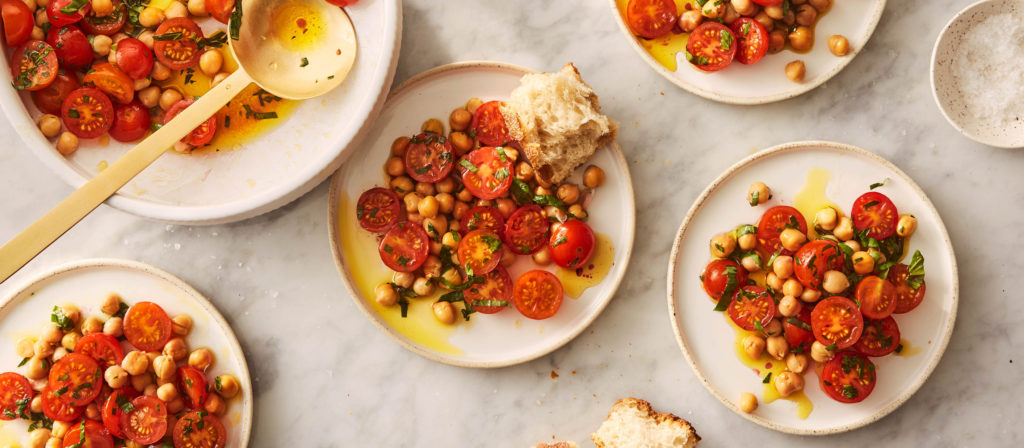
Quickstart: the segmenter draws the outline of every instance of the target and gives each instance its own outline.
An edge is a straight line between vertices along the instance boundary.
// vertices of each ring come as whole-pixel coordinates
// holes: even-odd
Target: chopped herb
[[[899,353],[903,350],[904,346],[901,344],[900,343],[894,351],[895,353]]]
[[[489,250],[493,253],[498,251],[501,248],[502,244],[501,240],[497,238],[490,235],[481,235],[481,240],[488,245]]]
[[[735,265],[731,265],[726,267],[724,271],[727,279],[726,286],[722,293],[714,310],[717,311],[725,311],[728,307],[732,297],[735,292],[738,285],[737,274],[737,269]]]
[[[867,210],[868,210],[872,207],[879,204],[879,202],[877,201],[870,201],[864,205],[864,209]]]
[[[169,41],[181,39],[183,35],[181,32],[171,32],[153,36],[153,40],[158,41]]]
[[[123,318],[130,307],[126,303],[122,302],[119,302],[119,307],[118,311],[111,317],[119,317]]]
[[[757,228],[752,225],[746,224],[739,226],[736,230],[736,234],[737,238],[744,235],[749,234],[756,234]]]
[[[79,10],[89,3],[89,0],[72,0],[69,4],[61,8],[60,12],[64,14],[75,14],[79,12]],[[62,33],[64,32],[62,28]]]
[[[205,47],[218,48],[224,45],[227,41],[227,34],[223,31],[218,31],[208,37],[201,38],[197,43],[199,49],[203,49]]]
[[[507,178],[511,175],[510,174],[509,170],[506,168],[501,168],[495,172],[494,177],[497,180],[502,180]]]
[[[795,317],[789,317],[786,322],[792,325],[802,329],[809,332],[813,331],[810,325],[803,321]]]
[[[305,67],[309,65],[309,62],[307,57],[303,57],[301,60],[300,67]]]
[[[256,112],[248,105],[246,104],[242,106],[245,110],[245,116],[248,118],[253,118],[257,120],[272,119],[278,118],[277,113],[272,111],[270,112]]]
[[[52,310],[51,318],[51,322],[55,323],[61,331],[66,331],[72,329],[74,326],[74,322],[64,314],[63,310],[58,306],[54,306]]]
[[[68,115],[72,118],[80,118],[80,114],[78,110],[74,109],[70,109]]]
[[[734,39],[730,31],[722,30],[721,33],[721,45],[722,49],[728,51],[732,46]]]
[[[859,394],[856,388],[851,385],[844,385],[842,391],[842,395],[848,399],[852,399],[856,398]]]
[[[825,348],[828,351],[833,351],[837,350],[837,344],[835,343],[833,343]]]
[[[478,167],[476,166],[472,163],[467,160],[464,159],[460,161],[460,165],[462,166],[471,172],[475,173],[478,172]]]
[[[759,321],[755,321],[754,327],[755,325],[755,330],[759,332],[763,332],[764,330],[764,328],[761,322]]]
[[[429,165],[425,165],[422,167],[415,169],[415,173],[418,174],[424,174],[428,172],[432,169],[432,166],[428,164]]]
[[[566,235],[563,235],[552,244],[551,245],[552,248],[556,247],[567,242],[567,238]]]
[[[915,290],[919,289],[924,283],[925,270],[924,269],[924,258],[920,251],[916,250],[908,267],[908,275],[906,279],[906,284],[910,287]]]
[[[750,32],[751,28],[750,22],[746,22],[741,28],[741,32],[742,32],[744,36],[748,36]]]
[[[874,190],[874,189],[885,185],[889,178],[885,178],[882,182],[877,182],[870,185],[870,190]]]
[[[229,20],[230,28],[230,36],[232,40],[239,40],[240,29],[242,20],[242,0],[235,0],[234,10],[232,12]]]
[[[23,358],[21,362],[19,363],[17,367],[21,367],[25,365],[29,360],[31,358],[26,358],[28,357],[24,358]]]
[[[768,374],[763,378],[762,383],[765,384],[769,384],[771,380],[772,372],[768,372]]]

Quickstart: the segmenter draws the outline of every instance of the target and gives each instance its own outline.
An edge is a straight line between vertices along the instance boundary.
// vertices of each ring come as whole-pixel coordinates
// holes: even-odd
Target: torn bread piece
[[[533,448],[577,448],[577,446],[574,442],[568,441],[559,441],[548,444],[542,442],[538,444]]]
[[[624,398],[615,403],[607,418],[591,437],[598,448],[693,448],[701,439],[689,422],[672,414],[655,412],[647,401],[634,398]]]
[[[548,184],[557,184],[571,175],[576,168],[587,162],[597,149],[611,142],[617,134],[617,123],[602,114],[597,94],[583,81],[573,63],[569,63],[557,73],[540,73],[524,75],[518,88],[512,91],[510,98],[501,109],[502,114],[511,137],[520,143],[539,180]]]

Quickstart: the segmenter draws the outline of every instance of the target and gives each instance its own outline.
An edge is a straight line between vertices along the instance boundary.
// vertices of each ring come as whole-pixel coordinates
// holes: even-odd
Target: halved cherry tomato
[[[126,38],[118,41],[115,53],[116,66],[127,75],[131,78],[136,80],[143,79],[149,76],[154,64],[154,58],[153,53],[143,42],[138,39],[132,38]]]
[[[883,194],[876,192],[868,192],[857,198],[854,203],[851,213],[854,226],[857,230],[868,230],[867,236],[876,239],[884,239],[895,233],[899,215],[897,208],[889,198]]]
[[[541,270],[531,270],[522,275],[516,282],[513,291],[514,304],[517,310],[526,317],[535,320],[542,320],[554,316],[560,308],[563,298],[563,288],[557,277],[552,273]]]
[[[104,370],[108,367],[115,365],[120,365],[124,358],[123,350],[116,338],[103,333],[92,333],[81,338],[74,347],[73,352],[79,354],[86,355],[98,362]]]
[[[474,230],[489,230],[501,235],[504,233],[505,220],[502,214],[496,208],[492,207],[479,206],[470,209],[464,213],[460,221],[460,228],[463,233],[467,233]]]
[[[175,447],[204,448],[225,448],[227,435],[224,425],[216,416],[209,414],[204,411],[196,410],[181,417],[176,423],[172,433],[173,442]]]
[[[593,254],[596,243],[596,237],[589,225],[579,219],[571,219],[560,225],[552,234],[549,240],[549,248],[552,260],[559,266],[569,269],[576,269],[585,266]]]
[[[83,83],[96,85],[94,86],[109,95],[112,99],[122,104],[128,104],[134,99],[134,85],[132,80],[120,70],[109,63],[105,62],[104,63],[94,64],[88,73],[83,77]]]
[[[170,319],[162,307],[152,302],[138,302],[128,309],[123,320],[123,330],[125,338],[137,349],[147,351],[161,351],[171,336],[172,327]]]
[[[178,390],[182,393],[186,406],[191,409],[199,409],[205,404],[208,397],[208,392],[207,381],[203,372],[196,368],[189,366],[180,366],[177,371]]]
[[[917,307],[922,301],[924,297],[926,289],[926,282],[922,281],[921,285],[915,290],[906,283],[909,276],[909,269],[907,265],[899,263],[890,268],[887,274],[887,280],[895,286],[897,297],[897,304],[894,311],[895,314],[903,314],[911,311]]]
[[[83,419],[82,421],[71,426],[65,434],[62,443],[63,448],[114,448],[114,439],[104,425],[96,421]]]
[[[799,248],[794,255],[794,273],[796,277],[804,287],[812,289],[820,289],[824,275],[827,271],[832,270],[842,271],[845,262],[844,254],[836,241],[825,239],[810,241]]]
[[[109,132],[110,136],[116,140],[122,142],[132,142],[141,139],[150,128],[151,118],[150,110],[137,100],[125,105],[118,104],[115,108],[115,116],[114,123]]]
[[[13,52],[10,65],[12,74],[12,85],[19,90],[35,91],[45,88],[53,82],[57,75],[59,62],[53,47],[45,42],[36,40],[29,40]]]
[[[80,138],[95,138],[106,133],[112,127],[114,119],[114,110],[110,99],[101,91],[95,88],[83,87],[73,91],[63,101],[61,116],[63,123],[68,130]]]
[[[94,57],[93,49],[87,36],[77,26],[71,25],[61,27],[51,27],[46,36],[46,41],[54,48],[61,66],[62,67],[78,68],[87,66],[93,61]]]
[[[789,255],[793,253],[784,249],[783,250],[779,237],[783,230],[788,227],[797,229],[806,234],[807,230],[807,226],[806,221],[802,214],[795,208],[787,206],[776,206],[767,210],[762,216],[757,227],[757,237],[759,245],[759,250],[762,250],[762,258],[765,259],[781,249],[783,255]]]
[[[102,409],[102,420],[107,430],[114,436],[120,438],[127,438],[120,424],[122,414],[125,410],[121,407],[121,403],[130,403],[133,398],[140,395],[133,387],[128,386],[112,391],[104,402]]]
[[[717,259],[710,262],[705,268],[700,277],[705,292],[716,302],[720,300],[729,285],[730,272],[735,281],[732,294],[739,289],[747,285],[748,277],[747,271],[734,261],[726,259]]]
[[[68,405],[59,399],[52,385],[47,385],[41,393],[43,412],[49,418],[56,421],[69,422],[74,421],[80,417],[85,410],[85,406],[81,406],[75,407]]]
[[[893,352],[898,348],[901,338],[899,329],[895,320],[890,316],[880,320],[869,320],[865,322],[865,328],[860,339],[854,347],[855,350],[865,355],[873,357],[878,357],[885,356]]]
[[[143,395],[132,400],[131,404],[134,409],[129,412],[122,412],[120,416],[121,427],[128,439],[143,445],[153,444],[163,438],[167,430],[167,405],[157,397]]]
[[[110,14],[101,17],[97,16],[92,12],[85,17],[79,24],[83,31],[91,35],[100,34],[109,36],[115,34],[122,29],[125,23],[127,14],[125,4],[120,0],[113,0],[113,8]]]
[[[729,28],[719,23],[709,21],[701,24],[691,33],[687,45],[687,60],[695,67],[706,72],[713,72],[721,70],[730,65],[735,56],[738,47],[735,36]]]
[[[783,329],[785,338],[789,347],[793,350],[798,350],[803,353],[808,353],[811,345],[815,340],[811,325],[811,312],[809,307],[805,306],[797,316],[788,317],[784,319]]]
[[[486,314],[493,314],[508,308],[512,298],[513,288],[513,282],[510,275],[504,267],[499,264],[496,268],[484,276],[484,283],[474,285],[463,291],[464,296],[467,307],[475,311]]]
[[[869,276],[864,278],[856,285],[855,298],[860,304],[861,313],[867,318],[872,319],[883,319],[891,315],[896,308],[898,299],[897,291],[894,285],[888,281],[876,276]]]
[[[401,200],[397,194],[389,189],[377,187],[364,192],[358,199],[356,213],[360,224],[365,230],[376,233],[381,233],[389,230],[405,217],[405,210]]]
[[[70,75],[64,70],[58,70],[57,76],[49,86],[32,92],[32,98],[38,109],[44,113],[60,115],[63,102],[65,98],[69,96],[71,92],[79,88],[80,84],[76,76]]]
[[[508,249],[517,254],[527,255],[539,251],[547,242],[550,228],[548,219],[543,209],[536,205],[531,204],[521,207],[511,214],[506,222],[503,237]]]
[[[476,132],[476,139],[484,146],[508,146],[511,142],[511,138],[503,116],[500,111],[500,107],[505,104],[500,101],[490,101],[483,104],[474,112],[471,123],[471,129]]]
[[[876,377],[875,367],[869,358],[863,355],[847,351],[838,354],[825,365],[820,380],[820,386],[825,393],[837,401],[845,403],[854,403],[862,401],[868,397],[875,387]]]
[[[678,20],[679,14],[676,4],[673,0],[630,0],[626,8],[626,17],[629,27],[635,34],[648,39],[653,39],[661,37],[670,33]]]
[[[35,23],[33,12],[25,3],[15,0],[0,0],[0,24],[3,31],[6,44],[10,47],[15,47],[20,45],[28,40]]]
[[[752,64],[761,60],[766,54],[769,47],[770,38],[767,29],[761,24],[752,18],[746,17],[741,17],[734,22],[730,27],[737,40],[738,47],[735,58],[738,62],[745,64]]]
[[[817,341],[827,346],[835,345],[835,348],[840,350],[852,346],[860,337],[863,330],[863,319],[859,309],[853,301],[840,296],[833,296],[823,300],[816,305],[811,314],[811,323],[814,334]]]
[[[202,146],[210,142],[213,138],[218,128],[217,115],[215,114],[194,129],[185,137],[180,141],[188,145],[192,148]],[[191,98],[180,100],[168,109],[164,117],[164,124],[169,123],[173,118],[196,101]]]
[[[410,177],[419,182],[434,183],[448,176],[454,167],[454,153],[450,142],[442,135],[434,133],[424,132],[411,138],[404,158],[406,172]]]
[[[728,313],[731,319],[739,326],[748,331],[758,331],[759,323],[761,328],[767,327],[775,315],[776,306],[774,301],[764,288],[752,285],[745,286],[737,291],[733,299],[728,306]]]
[[[71,5],[74,0],[51,0],[46,7],[46,13],[49,19],[50,24],[54,27],[61,27],[73,24],[83,19],[91,10],[91,6],[90,2],[85,2],[80,8],[76,9]]]
[[[388,267],[397,272],[413,272],[423,265],[429,254],[429,237],[421,225],[402,220],[389,230],[380,241],[378,249],[381,259]]]
[[[156,30],[155,37],[161,37],[165,38],[178,36],[180,32],[180,37],[170,40],[156,40],[153,49],[156,59],[164,65],[173,70],[184,70],[197,64],[201,55],[198,46],[198,40],[203,37],[202,31],[194,21],[184,17],[178,17],[165,20]]]
[[[99,394],[104,384],[103,371],[97,362],[89,356],[79,353],[69,353],[54,364],[49,372],[48,385],[54,388],[55,393],[59,399],[70,406],[83,406],[94,400]]]
[[[463,183],[475,197],[487,200],[495,199],[506,193],[511,186],[513,170],[513,162],[505,155],[503,148],[484,147],[472,151],[466,155],[460,163]]]
[[[504,250],[502,240],[495,232],[487,230],[474,230],[461,238],[457,250],[458,258],[463,267],[466,267],[467,273],[472,272],[472,275],[483,275],[495,269],[500,261]]]
[[[27,414],[26,410],[35,393],[28,379],[18,373],[10,372],[0,374],[0,420],[13,420]]]
[[[234,0],[204,0],[204,3],[206,11],[217,20],[225,24],[229,24],[230,17],[235,5]]]

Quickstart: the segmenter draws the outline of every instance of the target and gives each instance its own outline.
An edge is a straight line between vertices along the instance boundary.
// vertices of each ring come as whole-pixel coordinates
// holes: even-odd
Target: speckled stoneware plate
[[[965,57],[960,47],[966,33],[973,27],[992,15],[1010,12],[1020,14],[1024,9],[1024,0],[983,0],[969,6],[954,16],[941,33],[934,47],[931,64],[931,83],[934,97],[939,108],[952,126],[963,135],[973,140],[986,145],[1003,148],[1024,148],[1024,117],[1020,117],[1008,126],[980,119],[972,114],[964,94],[954,73],[954,63],[957,59]]]
[[[814,45],[809,53],[800,54],[787,50],[780,53],[767,55],[754,65],[745,65],[735,62],[725,69],[715,73],[704,73],[692,67],[686,60],[681,49],[675,57],[677,67],[673,70],[658,62],[644,46],[641,38],[633,34],[625,20],[625,9],[630,0],[608,0],[613,14],[624,36],[636,52],[657,72],[676,85],[694,94],[717,102],[748,105],[769,103],[793,98],[819,86],[840,72],[860,51],[867,43],[880,19],[886,4],[886,0],[836,0],[831,8],[818,22],[815,29]],[[805,79],[801,84],[790,81],[785,74],[785,65],[797,59],[805,61],[807,71]],[[843,57],[836,57],[828,49],[829,35],[843,35],[849,39],[851,52]],[[675,0],[680,13],[684,11],[683,6],[690,0]]]
[[[598,188],[588,208],[588,222],[600,239],[593,260],[603,257],[612,266],[600,283],[584,291],[579,298],[565,297],[558,313],[552,318],[536,321],[524,317],[513,308],[491,315],[473,314],[468,322],[459,316],[455,325],[440,324],[429,311],[433,298],[412,299],[408,317],[401,319],[398,306],[382,307],[374,300],[374,289],[380,282],[391,281],[391,271],[380,261],[375,235],[363,230],[357,222],[355,204],[360,194],[371,187],[384,185],[387,177],[382,168],[395,138],[415,134],[427,118],[439,118],[446,123],[450,112],[474,96],[486,100],[506,99],[529,69],[508,64],[491,62],[465,62],[434,68],[409,79],[393,92],[365,142],[334,177],[331,185],[329,212],[331,245],[340,274],[354,302],[378,328],[408,350],[432,360],[452,365],[481,368],[506,366],[528,361],[547,354],[569,342],[592,323],[610,301],[624,276],[632,250],[635,226],[634,194],[626,159],[616,143],[600,148],[588,163],[602,167],[606,173],[606,183]],[[522,257],[508,269],[514,279],[535,266],[529,257]],[[578,169],[572,180],[579,184],[583,169]],[[613,249],[610,254],[608,244],[601,242],[602,234]],[[545,269],[555,271],[553,264]]]
[[[668,302],[671,321],[681,349],[702,384],[729,409],[755,423],[774,430],[798,434],[833,434],[864,426],[892,412],[920,388],[939,361],[952,334],[958,303],[958,283],[956,262],[946,229],[929,199],[907,175],[880,156],[852,146],[829,142],[797,142],[770,148],[740,161],[715,180],[694,203],[681,225],[673,248],[668,271]],[[714,305],[703,289],[699,276],[711,258],[708,247],[711,236],[744,224],[756,224],[765,210],[776,205],[791,205],[807,214],[817,212],[820,201],[795,199],[802,190],[808,199],[821,194],[847,214],[855,199],[876,182],[886,182],[874,190],[891,197],[901,213],[915,214],[919,227],[906,246],[908,254],[919,249],[925,258],[926,294],[922,303],[910,313],[894,316],[901,330],[904,348],[900,354],[873,359],[878,371],[875,390],[861,403],[843,404],[829,398],[820,388],[817,373],[806,373],[805,396],[814,407],[805,419],[798,416],[798,403],[780,400],[765,404],[762,393],[764,372],[755,372],[743,364],[734,342],[738,338],[726,315],[713,311]],[[750,184],[762,180],[772,189],[773,198],[764,205],[750,207],[745,198]],[[742,413],[736,405],[742,392],[753,392],[762,403],[753,414]],[[814,216],[805,216],[810,226]]]
[[[350,143],[379,112],[393,79],[401,40],[401,2],[397,0],[364,0],[346,9],[354,25],[359,47],[355,65],[343,84],[324,96],[301,102],[281,123],[263,134],[220,152],[193,155],[165,154],[107,201],[112,206],[141,217],[182,224],[213,224],[236,221],[265,213],[300,197],[334,172],[351,151]],[[120,157],[131,146],[111,140],[103,146],[98,139],[83,141],[79,150],[70,157],[63,157],[37,129],[34,118],[39,116],[29,94],[16,91],[8,81],[0,84],[0,104],[27,147],[73,188],[81,186],[104,166]],[[222,24],[207,19],[200,22],[208,30],[225,28]],[[0,58],[0,72],[9,73],[7,58]]]
[[[150,265],[132,261],[109,259],[89,259],[63,265],[40,275],[3,300],[0,310],[0,371],[15,371],[24,374],[23,368],[15,368],[21,359],[15,352],[15,342],[22,337],[37,336],[43,324],[49,321],[52,308],[58,304],[74,304],[80,308],[84,316],[102,316],[100,309],[103,299],[112,292],[117,292],[128,305],[142,301],[151,301],[163,307],[170,316],[185,313],[193,318],[194,326],[186,340],[190,348],[207,347],[214,352],[215,362],[207,373],[208,378],[224,373],[230,373],[238,378],[241,386],[239,396],[227,402],[227,410],[222,420],[227,430],[229,447],[248,447],[253,419],[253,392],[245,356],[231,328],[214,306],[200,293],[177,277]],[[0,424],[0,439],[5,444],[28,446],[27,421],[17,420]]]

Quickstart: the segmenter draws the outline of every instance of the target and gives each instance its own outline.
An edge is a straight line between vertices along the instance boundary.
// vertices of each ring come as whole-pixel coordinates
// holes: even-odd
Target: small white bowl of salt
[[[984,0],[967,7],[950,21],[939,36],[933,52],[931,68],[931,82],[934,95],[940,109],[951,124],[966,137],[989,146],[1005,148],[1024,148],[1024,0]]]

